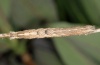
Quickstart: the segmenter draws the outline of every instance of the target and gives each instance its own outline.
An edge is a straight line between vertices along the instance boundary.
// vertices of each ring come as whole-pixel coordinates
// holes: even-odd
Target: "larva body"
[[[27,30],[16,32],[10,32],[9,36],[11,40],[12,39],[21,39],[22,38],[27,39],[40,38],[45,38],[49,37],[47,38],[52,37],[57,37],[68,36],[77,35],[88,34],[94,31],[95,27],[93,26],[84,26],[82,27],[67,28],[45,28],[35,29]]]

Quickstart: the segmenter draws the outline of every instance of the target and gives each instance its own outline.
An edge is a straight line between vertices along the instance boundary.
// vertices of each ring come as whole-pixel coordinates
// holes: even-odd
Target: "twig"
[[[100,32],[100,29],[95,29],[95,26],[88,25],[86,26],[77,27],[69,28],[45,28],[35,29],[20,31],[16,32],[12,32],[3,34],[0,34],[0,38],[4,38],[17,39],[22,39],[20,38],[27,39],[39,38],[43,38],[56,37],[62,37],[76,35],[87,35],[88,34]]]
[[[22,54],[21,57],[22,61],[26,64],[24,65],[37,65],[35,61],[33,61],[32,57],[28,54],[30,53],[25,52],[27,53]]]

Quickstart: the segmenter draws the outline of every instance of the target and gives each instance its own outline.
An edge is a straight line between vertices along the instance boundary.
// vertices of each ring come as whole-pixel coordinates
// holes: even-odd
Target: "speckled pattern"
[[[79,35],[84,35],[82,34],[86,35],[94,32],[95,28],[94,26],[86,25],[88,26],[85,26],[81,27],[83,26],[79,27],[67,28],[46,28],[34,29],[21,31],[15,32],[11,32],[7,34],[1,34],[0,36],[3,37],[9,37],[11,39],[22,39],[20,38],[27,39],[40,38],[44,38],[55,37],[59,37],[66,36]]]

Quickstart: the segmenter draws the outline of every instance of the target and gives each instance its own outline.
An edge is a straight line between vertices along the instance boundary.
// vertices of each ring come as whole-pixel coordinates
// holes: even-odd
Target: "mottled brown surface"
[[[88,25],[86,26],[80,27],[66,28],[46,28],[34,29],[21,31],[15,32],[10,32],[9,34],[1,35],[3,37],[10,37],[10,39],[22,39],[20,38],[26,39],[39,38],[52,37],[57,37],[68,36],[77,35],[81,35],[85,34],[86,35],[91,33],[94,32],[95,28],[96,27]]]

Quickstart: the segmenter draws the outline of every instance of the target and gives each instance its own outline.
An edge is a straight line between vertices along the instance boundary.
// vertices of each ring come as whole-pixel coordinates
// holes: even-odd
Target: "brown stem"
[[[35,61],[33,61],[31,57],[28,53],[24,53],[24,55],[23,53],[21,57],[23,62],[25,65],[36,65]]]

